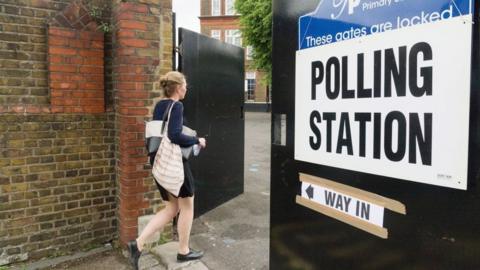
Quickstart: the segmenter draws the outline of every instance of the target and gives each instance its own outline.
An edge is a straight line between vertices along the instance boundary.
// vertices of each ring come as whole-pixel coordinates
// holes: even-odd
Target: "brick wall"
[[[98,25],[88,11],[88,6],[78,0],[73,2],[53,17],[49,23],[48,32],[48,63],[51,112],[56,113],[100,113],[105,111],[104,90],[104,33],[100,31]]]
[[[155,90],[155,83],[159,77],[159,73],[164,72],[166,67],[171,68],[171,2],[163,0],[137,0],[139,1],[119,2],[113,10],[113,20],[116,25],[113,68],[114,80],[114,88],[116,99],[115,106],[117,125],[119,129],[117,155],[117,176],[119,183],[118,201],[119,205],[119,235],[120,241],[124,246],[128,241],[137,238],[138,222],[138,217],[147,214],[153,213],[156,201],[149,200],[158,193],[151,176],[144,147],[144,121],[150,118],[151,112],[155,98],[159,97],[159,92]]]
[[[77,30],[59,27],[50,26],[48,30],[48,38],[49,50],[48,54],[50,91],[51,99],[51,111],[55,113],[100,113],[105,111],[104,74],[104,36],[103,32]]]
[[[1,114],[0,120],[0,265],[9,262],[28,259],[36,259],[81,249],[85,247],[110,241],[114,238],[116,229],[115,210],[115,184],[113,143],[114,139],[113,115],[76,115],[32,114],[28,115],[12,114]]]
[[[46,60],[47,56],[46,31],[47,20],[69,4],[64,1],[24,1],[4,0],[0,4],[0,112],[48,111],[49,101],[47,74],[47,65]]]
[[[55,57],[64,61],[75,61],[75,55],[70,60],[68,54],[52,54],[48,57],[47,25],[74,2],[66,0],[0,0],[0,265],[61,255],[119,239],[123,242],[136,234],[136,220],[138,216],[154,213],[162,204],[152,180],[143,147],[143,121],[150,118],[154,101],[161,96],[156,83],[159,74],[171,69],[171,0],[111,1],[116,5],[135,8],[116,10],[117,19],[113,19],[120,27],[111,35],[105,35],[104,82],[105,109],[92,114],[86,110],[82,113],[66,110],[60,111],[54,110],[54,93],[65,90],[65,85],[74,82],[70,76],[65,76],[63,82],[59,76],[48,79],[58,71],[49,70],[48,61]],[[70,91],[73,95],[91,91],[84,86]],[[74,44],[81,35],[76,32],[75,39],[67,39],[68,44]],[[85,74],[76,66],[79,77]]]
[[[48,82],[48,58],[47,25],[60,13],[70,5],[72,1],[46,1],[42,0],[22,1],[4,1],[0,2],[0,113],[0,265],[27,260],[34,260],[49,256],[61,255],[111,241],[116,237],[114,151],[114,114],[84,115],[51,114],[50,88]],[[69,83],[65,76],[62,80],[52,80],[52,83]],[[57,56],[65,57],[65,53]]]

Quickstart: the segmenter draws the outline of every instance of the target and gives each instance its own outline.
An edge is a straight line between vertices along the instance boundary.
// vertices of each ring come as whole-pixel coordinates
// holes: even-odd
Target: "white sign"
[[[306,182],[302,182],[302,192],[301,196],[306,199],[313,201],[319,204],[335,210],[348,215],[357,219],[361,219],[362,220],[380,227],[383,227],[384,211],[384,207],[367,202],[354,197],[320,186],[312,184]]]
[[[430,13],[423,12],[407,21],[399,16],[389,23],[396,26],[375,33],[370,27],[364,35],[352,28],[351,35],[340,41],[332,33],[333,41],[323,40],[324,36],[318,37],[306,35],[301,48],[296,54],[295,139],[295,159],[307,162],[423,183],[460,189],[467,189],[471,58],[471,13],[464,16],[453,16],[455,6],[451,5],[444,10]]]

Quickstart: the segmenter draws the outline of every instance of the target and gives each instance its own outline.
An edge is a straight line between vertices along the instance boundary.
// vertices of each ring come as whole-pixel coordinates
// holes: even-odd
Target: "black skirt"
[[[158,182],[154,180],[155,183],[160,193],[162,198],[165,202],[169,200],[169,198],[168,194],[176,198],[181,197],[179,198],[193,197],[195,189],[194,184],[194,179],[188,160],[184,159],[182,159],[183,163],[184,175],[184,182],[181,187],[180,190],[178,197],[174,195],[161,186]],[[151,155],[153,156],[150,156],[150,164],[153,166],[155,155]]]

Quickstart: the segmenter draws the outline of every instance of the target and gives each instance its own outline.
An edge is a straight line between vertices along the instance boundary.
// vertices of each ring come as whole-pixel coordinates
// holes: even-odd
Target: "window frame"
[[[235,9],[235,0],[225,0],[225,15],[236,15],[237,13]],[[229,3],[230,5],[230,10],[229,7]],[[233,13],[229,12],[232,11]]]
[[[220,29],[211,29],[210,32],[210,37],[213,38],[214,38],[221,41],[222,40],[221,36],[222,32]],[[214,32],[219,34],[217,35],[219,36],[217,36],[213,34]]]
[[[221,0],[211,0],[211,15],[214,16],[220,16],[221,14]],[[214,5],[217,3],[218,6]]]
[[[225,30],[225,42],[236,46],[242,47],[242,34],[240,30],[238,29],[229,29]],[[229,39],[232,39],[230,42]]]

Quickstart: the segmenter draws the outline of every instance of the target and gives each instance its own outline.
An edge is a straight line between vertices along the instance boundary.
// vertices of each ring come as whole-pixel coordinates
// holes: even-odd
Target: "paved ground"
[[[246,113],[245,138],[245,193],[217,208],[205,214],[194,221],[191,240],[192,246],[205,250],[205,257],[201,260],[209,269],[218,270],[269,269],[268,261],[269,249],[269,216],[270,194],[270,114],[264,113]]]
[[[180,269],[191,270],[264,270],[269,269],[269,221],[270,187],[270,114],[264,113],[246,113],[245,138],[245,193],[217,208],[205,214],[194,221],[191,239],[191,248],[205,250],[205,257],[199,262],[179,264],[175,262],[176,247],[177,243],[173,242],[156,248],[149,254],[142,255],[140,262],[141,269],[161,270],[165,269],[174,270]],[[124,270],[131,269],[127,259],[120,252],[110,249],[100,254],[83,256],[83,258],[61,263],[56,263],[56,267],[36,267],[42,264],[23,266],[18,269],[51,269],[92,270],[101,269]]]

